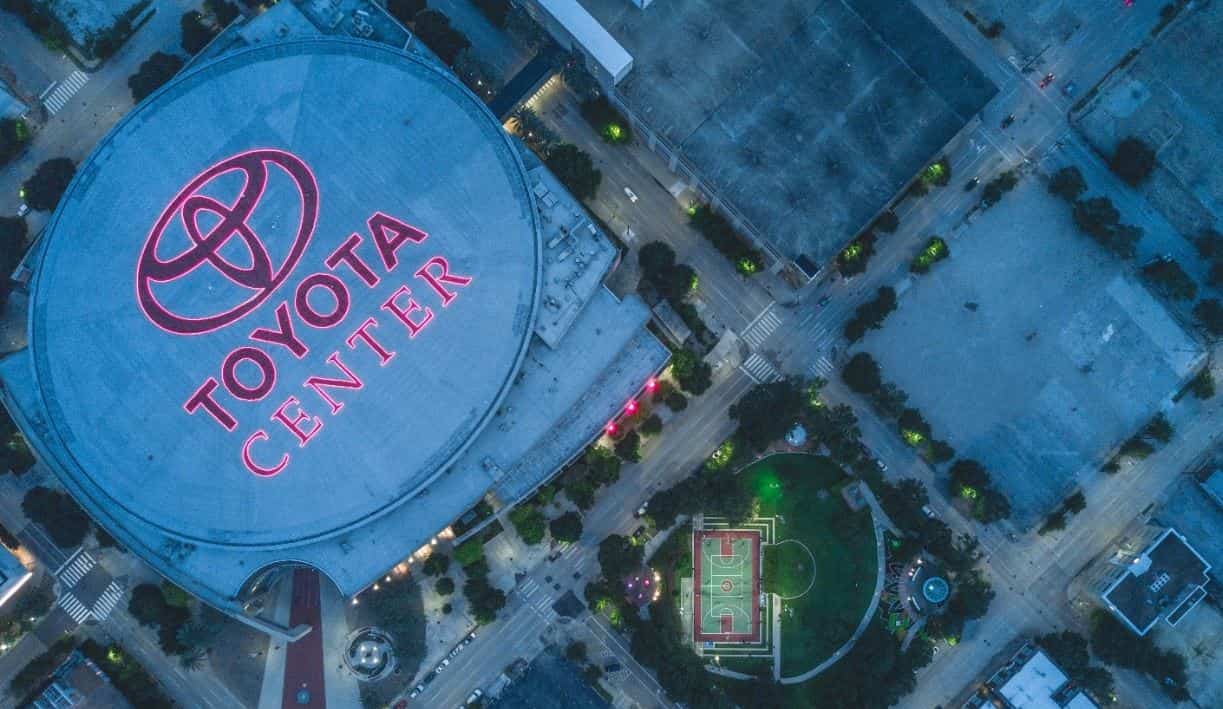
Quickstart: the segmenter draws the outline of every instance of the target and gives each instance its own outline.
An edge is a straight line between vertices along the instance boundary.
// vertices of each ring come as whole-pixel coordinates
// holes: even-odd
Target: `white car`
[[[23,217],[30,212],[30,207],[24,202],[19,205],[17,212],[17,216]]]
[[[629,187],[625,187],[624,190],[625,193],[632,203],[636,203],[638,201],[638,197],[633,190],[632,191]]]
[[[448,658],[442,660],[435,670],[435,673],[439,674],[444,671],[445,668],[450,664],[450,660]]]
[[[483,691],[477,688],[469,695],[465,703],[469,705],[473,704],[483,696]]]

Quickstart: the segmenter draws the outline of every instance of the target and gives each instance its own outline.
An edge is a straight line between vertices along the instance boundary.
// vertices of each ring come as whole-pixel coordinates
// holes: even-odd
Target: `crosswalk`
[[[547,586],[533,579],[527,579],[518,587],[517,591],[524,601],[528,605],[546,622],[552,622],[558,615],[552,607],[555,600]]]
[[[94,617],[89,608],[84,605],[75,595],[70,592],[66,592],[59,597],[58,604],[71,618],[79,624],[81,624]]]
[[[827,379],[831,376],[835,368],[832,362],[825,356],[821,355],[818,359],[808,370],[808,376],[812,378],[817,377]]]
[[[124,592],[123,588],[118,581],[112,580],[103,593],[95,602],[91,610],[91,614],[99,621],[105,621],[114,609],[124,597]]]
[[[70,75],[57,85],[53,91],[43,100],[43,104],[50,115],[56,115],[89,80],[89,75],[75,69]]]
[[[754,321],[747,326],[741,335],[741,339],[747,343],[753,350],[760,349],[768,338],[782,323],[781,317],[774,312],[771,303]]]
[[[65,589],[69,589],[73,587],[96,565],[96,561],[85,550],[80,550],[69,559],[55,574]]]
[[[740,366],[741,370],[757,383],[770,383],[779,380],[781,377],[776,368],[765,358],[758,353],[753,353]]]

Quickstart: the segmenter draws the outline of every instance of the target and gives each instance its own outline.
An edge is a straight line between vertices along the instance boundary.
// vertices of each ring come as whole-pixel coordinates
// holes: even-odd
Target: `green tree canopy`
[[[1051,179],[1048,188],[1049,192],[1069,202],[1074,202],[1086,191],[1087,185],[1079,169],[1075,165],[1062,168],[1055,173]]]
[[[687,348],[680,348],[673,351],[671,363],[672,371],[677,381],[682,389],[692,395],[698,396],[706,391],[712,384],[712,367]]]
[[[444,574],[448,571],[450,564],[450,557],[445,554],[438,552],[433,552],[425,561],[423,565],[423,572],[428,576],[439,576]]]
[[[1209,334],[1216,337],[1223,334],[1223,306],[1216,298],[1202,299],[1194,306],[1193,313],[1195,318]]]
[[[30,520],[41,525],[56,545],[66,550],[79,546],[90,531],[91,524],[89,519],[72,498],[65,493],[40,486],[36,486],[27,492],[22,502],[22,510]]]
[[[617,583],[630,574],[639,570],[644,564],[643,548],[633,544],[631,539],[622,535],[613,534],[604,539],[599,545],[598,558],[603,575],[613,583]]]
[[[184,61],[177,56],[161,52],[156,52],[141,64],[136,73],[130,76],[127,82],[132,95],[133,101],[138,103],[154,92],[173,77],[183,67]]]
[[[842,370],[841,377],[844,382],[851,390],[861,394],[870,394],[880,390],[883,382],[878,364],[868,352],[858,352],[849,359]]]
[[[454,581],[449,576],[443,576],[435,582],[435,592],[440,596],[450,596],[455,590],[456,586]]]
[[[551,521],[549,525],[550,532],[555,540],[563,542],[577,542],[583,532],[582,518],[578,513],[570,511]]]
[[[1136,186],[1142,183],[1154,169],[1156,162],[1156,152],[1142,140],[1132,136],[1123,140],[1119,143],[1113,156],[1109,163],[1110,169],[1129,185]]]
[[[2,117],[0,121],[0,166],[3,166],[15,158],[29,138],[28,128],[23,121],[9,117]]]
[[[180,19],[181,38],[181,46],[190,56],[199,52],[212,40],[215,35],[211,27],[204,24],[202,14],[194,9],[183,14]]]
[[[511,510],[509,517],[522,541],[529,545],[536,545],[543,541],[546,531],[546,519],[537,506],[527,503],[523,503]]]
[[[572,144],[562,143],[549,151],[545,161],[548,167],[573,195],[580,200],[591,200],[596,194],[602,178],[601,172],[595,168],[590,156]]]
[[[806,399],[798,381],[788,378],[776,382],[756,385],[728,409],[729,416],[739,423],[738,437],[756,451],[763,451],[774,441],[782,438],[798,419]]]
[[[54,210],[75,174],[76,164],[68,158],[61,157],[48,160],[39,165],[34,174],[22,184],[22,194],[25,202],[32,209],[47,211]]]
[[[418,13],[426,9],[427,5],[426,0],[387,0],[386,8],[393,17],[403,24],[408,25]]]
[[[427,8],[414,15],[414,27],[417,35],[447,66],[453,66],[460,52],[469,48],[471,44],[466,35],[452,26],[449,17],[438,10]]]

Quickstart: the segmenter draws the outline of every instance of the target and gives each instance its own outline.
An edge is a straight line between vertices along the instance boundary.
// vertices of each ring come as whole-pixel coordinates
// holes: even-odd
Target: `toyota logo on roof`
[[[293,154],[273,149],[256,149],[234,155],[211,166],[187,184],[164,209],[150,233],[139,258],[136,271],[137,300],[146,317],[159,328],[178,335],[196,335],[224,328],[258,308],[286,281],[302,257],[314,232],[320,204],[317,183],[309,167]],[[289,250],[278,264],[251,224],[274,171],[288,175],[300,194],[299,222]],[[233,287],[232,306],[219,312],[199,315],[175,312],[157,296],[158,287],[194,277],[193,286],[203,286],[207,278],[218,276]],[[160,245],[177,219],[189,240],[186,249],[165,260],[157,255]],[[244,183],[230,204],[205,192],[210,188],[225,187],[222,183],[231,173],[239,173]],[[245,255],[246,263],[235,263],[234,252]],[[207,229],[201,224],[203,215],[212,215]],[[202,267],[211,273],[198,273]]]

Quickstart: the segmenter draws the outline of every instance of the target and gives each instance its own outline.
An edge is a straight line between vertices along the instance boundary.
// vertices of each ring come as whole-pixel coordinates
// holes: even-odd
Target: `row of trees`
[[[1104,465],[1105,472],[1114,473],[1119,470],[1120,459],[1125,458],[1140,460],[1145,459],[1155,451],[1157,446],[1165,444],[1171,440],[1174,434],[1174,428],[1164,413],[1160,411],[1146,425],[1122,444],[1116,456]]]
[[[763,255],[746,241],[723,215],[715,211],[708,204],[696,204],[689,208],[690,224],[724,256],[734,264],[738,272],[744,275],[752,275],[761,269],[764,264]]]
[[[76,165],[71,159],[64,157],[48,159],[39,165],[34,174],[23,182],[21,190],[23,201],[32,209],[43,211],[53,211],[75,175]]]
[[[209,618],[202,613],[197,619],[191,608],[192,599],[184,590],[168,582],[163,582],[160,586],[148,583],[140,584],[133,589],[128,606],[129,613],[143,626],[156,628],[160,648],[168,655],[178,656],[182,668],[190,670],[198,669],[214,646],[221,629],[220,618],[213,614]]]
[[[89,517],[83,512],[72,497],[60,491],[40,486],[36,486],[27,492],[22,501],[22,509],[27,518],[43,527],[53,542],[62,549],[72,549],[82,543],[92,527]]]
[[[664,242],[654,241],[644,245],[638,252],[638,260],[642,273],[639,289],[652,290],[659,297],[666,300],[693,332],[699,342],[706,343],[711,339],[711,333],[694,306],[685,299],[695,290],[698,283],[697,273],[690,265],[677,261],[675,251]]]
[[[854,316],[845,322],[843,332],[848,341],[852,343],[859,341],[864,337],[867,331],[880,328],[884,320],[897,306],[897,300],[895,290],[888,286],[880,286],[874,298],[859,305],[855,310]]]
[[[952,494],[968,502],[971,506],[971,515],[983,523],[988,524],[1010,517],[1011,508],[1007,497],[993,486],[991,476],[987,469],[975,459],[958,459],[949,470]]]
[[[0,474],[11,472],[16,475],[22,475],[33,466],[35,460],[22,434],[4,408],[0,406]],[[0,309],[2,309],[8,293],[8,277],[0,278],[4,285],[0,290]],[[0,246],[0,265],[5,259],[4,246]],[[0,218],[0,233],[3,232],[3,221],[9,221]],[[2,273],[11,273],[11,267]],[[20,222],[24,226],[23,220],[12,220]]]
[[[842,381],[853,391],[866,397],[881,414],[896,420],[901,434],[905,441],[916,449],[925,460],[935,463],[945,463],[954,458],[955,451],[949,444],[932,436],[932,428],[917,409],[906,406],[908,395],[895,384],[884,380],[878,364],[868,352],[858,352],[849,359],[841,370]]]
[[[1042,535],[1065,528],[1068,517],[1075,515],[1086,508],[1086,501],[1082,492],[1078,491],[1067,497],[1057,509],[1048,515],[1038,530],[1038,534]]]

